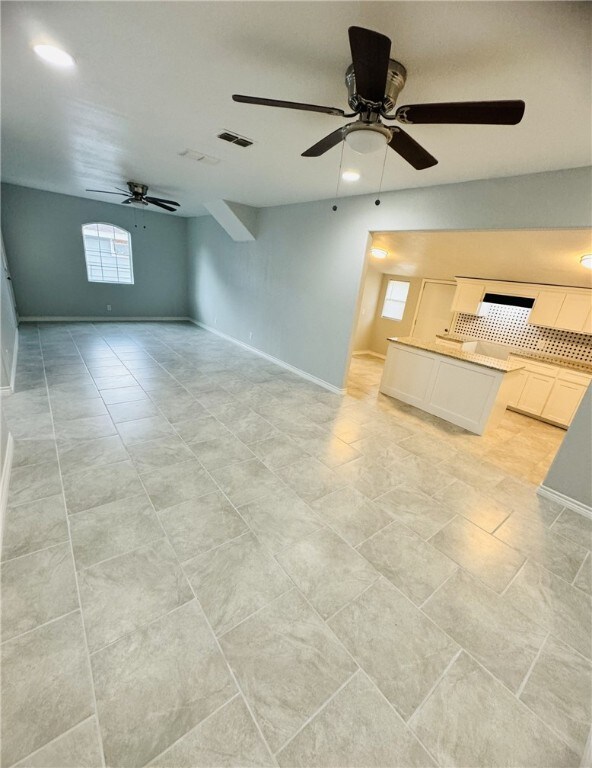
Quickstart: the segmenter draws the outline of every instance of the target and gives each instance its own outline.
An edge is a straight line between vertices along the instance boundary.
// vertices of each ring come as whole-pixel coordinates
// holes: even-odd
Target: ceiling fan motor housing
[[[128,180],[127,184],[130,191],[131,195],[138,198],[142,198],[147,194],[148,190],[148,186],[137,182],[129,181]]]
[[[405,67],[399,62],[393,59],[389,59],[389,65],[382,108],[384,112],[388,112],[394,108],[398,97],[405,85],[407,74]],[[356,88],[356,81],[353,63],[350,64],[345,73],[345,81],[348,91],[348,104],[352,110],[357,111],[364,102],[358,94]]]

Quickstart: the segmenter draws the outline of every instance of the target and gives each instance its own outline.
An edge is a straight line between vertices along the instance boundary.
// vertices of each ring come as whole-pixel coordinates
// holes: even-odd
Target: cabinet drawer
[[[586,388],[592,379],[592,376],[585,373],[581,373],[574,371],[562,369],[559,373],[558,378],[560,381],[569,382],[575,384],[580,384]]]

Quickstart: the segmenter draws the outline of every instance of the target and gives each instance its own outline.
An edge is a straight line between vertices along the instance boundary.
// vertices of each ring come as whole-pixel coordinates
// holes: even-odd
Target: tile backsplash
[[[509,345],[516,348],[538,352],[579,361],[592,363],[592,336],[567,331],[530,325],[526,322],[531,309],[526,308],[485,303],[486,314],[480,317],[459,313],[455,316],[451,329],[451,333]]]

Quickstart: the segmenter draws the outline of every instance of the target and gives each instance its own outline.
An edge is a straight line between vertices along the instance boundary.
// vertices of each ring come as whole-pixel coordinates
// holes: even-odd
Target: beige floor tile
[[[193,596],[188,583],[178,564],[171,546],[164,538],[144,547],[99,563],[79,572],[79,587],[88,642],[91,653],[99,649],[191,600]]]
[[[236,688],[196,602],[187,604],[91,656],[98,711],[107,765],[117,768],[139,768],[161,753],[236,694]]]
[[[222,634],[282,594],[293,588],[292,583],[268,552],[250,532],[203,555],[193,558],[184,564],[184,569],[206,615],[216,634]]]
[[[423,605],[423,610],[433,621],[514,692],[518,690],[548,633],[497,594],[460,569]]]
[[[375,504],[392,518],[412,529],[424,539],[428,539],[454,517],[455,512],[435,499],[422,492],[406,486],[401,486],[375,499]]]
[[[151,768],[223,768],[261,768],[275,764],[252,719],[241,697],[238,695],[211,716],[190,731],[170,748],[150,763]]]
[[[251,443],[249,446],[256,456],[270,469],[277,469],[293,463],[307,455],[293,440],[281,433],[279,433],[262,441]]]
[[[85,440],[61,440],[57,442],[61,473],[65,474],[124,461],[129,459],[128,453],[120,438],[114,435],[108,437]]]
[[[152,506],[145,493],[113,502],[70,516],[70,531],[77,569],[82,569],[99,562],[138,548],[163,537],[163,532]]]
[[[590,595],[592,595],[592,555],[588,554],[580,570],[576,576],[573,585],[586,592]]]
[[[152,470],[176,464],[193,459],[194,455],[188,446],[176,434],[166,437],[146,442],[131,445],[126,448],[139,473],[146,473]]]
[[[267,741],[273,751],[279,750],[316,711],[355,672],[355,665],[327,628],[301,596],[294,590],[279,598],[221,638],[222,649],[232,668]]]
[[[240,514],[255,533],[264,546],[275,553],[295,543],[309,534],[322,527],[322,522],[314,513],[308,505],[289,489],[285,488],[280,491],[253,502],[240,507]]]
[[[2,563],[1,568],[2,596],[1,612],[2,624],[2,642],[58,617],[76,610],[78,606],[74,570],[69,542],[64,543]]]
[[[566,742],[579,756],[583,756],[592,720],[592,666],[589,662],[573,650],[553,637],[549,637],[520,696],[521,700],[549,726],[560,734]]]
[[[60,476],[57,460],[46,463],[15,468],[11,471],[8,495],[8,505],[13,506],[55,495],[62,492]]]
[[[174,434],[172,426],[169,423],[163,416],[157,415],[135,420],[122,422],[118,424],[117,429],[124,444],[128,446],[168,436]]]
[[[312,457],[308,457],[299,460],[292,464],[276,470],[276,474],[304,500],[309,503],[347,484],[337,473]]]
[[[207,470],[210,470],[251,459],[253,459],[254,455],[247,445],[236,437],[229,433],[221,437],[210,440],[191,444],[191,448],[194,454]]]
[[[248,530],[246,524],[226,498],[217,491],[165,509],[160,514],[160,520],[179,560],[183,561],[203,553],[239,536]]]
[[[278,477],[265,467],[260,461],[254,459],[212,470],[212,476],[221,489],[236,507],[247,504],[270,494],[274,495],[285,491],[285,486]]]
[[[2,764],[8,766],[34,752],[93,714],[92,691],[80,614],[76,612],[2,644]]]
[[[5,513],[3,537],[2,559],[6,560],[36,551],[68,540],[68,529],[66,513],[63,496],[60,494],[35,501],[8,507]]]
[[[591,640],[592,612],[592,599],[580,590],[572,586],[533,561],[528,561],[508,589],[504,598],[530,618],[588,658],[592,656]]]
[[[548,528],[531,516],[514,513],[495,531],[495,537],[539,563],[557,575],[570,582],[575,578],[589,550],[555,532],[555,526]]]
[[[311,507],[321,520],[331,527],[341,536],[353,546],[356,546],[390,523],[392,519],[390,514],[355,488],[345,487],[318,499],[311,503]]]
[[[592,521],[583,515],[565,508],[551,527],[553,531],[573,541],[578,544],[592,550]]]
[[[407,599],[397,590],[384,580],[380,580],[327,622],[331,628],[364,670],[393,705],[404,719],[408,719],[420,704],[459,649],[456,643],[427,618]]]
[[[286,768],[346,768],[398,766],[424,768],[435,765],[431,758],[396,714],[363,674],[359,672],[346,685],[278,755],[279,765]]]
[[[502,592],[508,585],[526,559],[521,553],[505,544],[462,517],[457,517],[429,540],[434,546],[497,592]]]
[[[104,467],[89,469],[67,475],[63,477],[64,490],[68,512],[72,514],[143,493],[143,488],[136,470],[130,461],[126,461]]]
[[[108,415],[71,419],[64,421],[55,421],[55,428],[56,438],[58,441],[65,440],[77,440],[86,441],[94,439],[116,435],[117,431],[111,419]]]
[[[98,735],[98,727],[95,717],[91,717],[37,751],[14,766],[14,768],[102,768],[103,764],[102,751]]]
[[[276,559],[318,613],[325,619],[332,615],[374,582],[379,576],[378,572],[360,555],[336,534],[327,529],[320,529],[297,542],[277,555]]]
[[[457,568],[456,564],[446,556],[436,550],[429,542],[425,542],[419,535],[400,523],[393,523],[362,544],[359,548],[360,553],[384,576],[416,603],[421,605]]]
[[[216,490],[215,484],[200,464],[195,460],[168,466],[147,472],[141,475],[142,482],[156,510],[160,511],[182,502],[199,497]]]
[[[55,441],[51,438],[38,439],[32,438],[14,440],[13,449],[12,468],[22,467],[31,465],[51,462],[55,462],[57,458]]]
[[[463,652],[440,681],[429,698],[409,723],[412,729],[442,766],[539,766],[549,768],[578,765],[577,755],[573,752],[503,686]]]
[[[481,492],[459,480],[455,480],[452,484],[434,494],[434,498],[446,506],[451,512],[462,515],[489,533],[493,532],[511,513],[512,509],[495,501],[489,494]]]
[[[139,400],[141,401],[128,402],[112,404],[107,406],[108,411],[112,419],[115,424],[146,418],[158,415],[158,411],[155,405],[147,400]],[[101,399],[99,402],[104,406]]]

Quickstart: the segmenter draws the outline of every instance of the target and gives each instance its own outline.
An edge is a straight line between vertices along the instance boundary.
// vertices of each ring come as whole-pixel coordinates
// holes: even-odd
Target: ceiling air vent
[[[218,138],[227,142],[243,147],[248,147],[252,145],[253,141],[229,131],[223,131],[222,133],[218,134]]]
[[[205,164],[212,165],[218,164],[220,161],[220,159],[195,150],[187,149],[179,153],[180,156]]]

